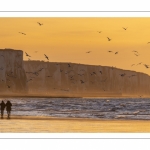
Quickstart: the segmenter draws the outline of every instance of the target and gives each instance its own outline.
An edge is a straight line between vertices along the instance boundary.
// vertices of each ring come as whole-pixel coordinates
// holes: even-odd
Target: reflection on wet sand
[[[4,119],[0,121],[0,132],[9,133],[59,133],[108,133],[126,133],[133,132],[131,133],[140,132],[150,132],[150,121],[129,120],[105,120],[85,119],[65,119],[67,118],[61,119],[57,118],[41,117],[33,117],[35,116],[27,117],[22,117],[12,116],[11,119]]]

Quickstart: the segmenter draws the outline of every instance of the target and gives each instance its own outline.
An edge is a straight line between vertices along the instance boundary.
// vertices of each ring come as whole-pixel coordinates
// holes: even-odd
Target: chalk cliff
[[[26,72],[27,77],[28,91],[29,94],[46,95],[54,96],[58,95],[59,96],[119,96],[123,95],[134,96],[141,96],[139,95],[150,96],[150,77],[146,74],[138,72],[128,70],[124,70],[105,66],[101,66],[87,65],[71,63],[57,63],[53,62],[35,61],[24,61],[24,68]]]
[[[37,96],[64,96],[68,97],[68,96],[72,97],[109,96],[150,96],[150,76],[146,74],[138,72],[105,66],[100,66],[88,65],[72,63],[61,63],[38,61],[23,61],[23,51],[19,50],[7,49],[0,49],[0,95],[9,95],[32,96],[30,95]]]
[[[12,94],[10,95],[15,94],[25,93],[27,92],[26,75],[23,66],[23,51],[19,50],[7,49],[0,49],[0,94],[8,94],[6,95]]]

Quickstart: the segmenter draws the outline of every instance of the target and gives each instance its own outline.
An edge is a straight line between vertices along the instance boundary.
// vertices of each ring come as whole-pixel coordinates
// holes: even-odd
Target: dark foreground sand
[[[40,117],[30,116],[32,117],[26,116],[22,116],[24,117],[18,116],[11,116],[11,119],[7,119],[5,115],[4,119],[0,119],[0,132],[7,133],[57,133],[130,133],[135,133],[135,132],[139,133],[144,132],[142,133],[150,132],[150,121],[134,120],[104,120],[84,119],[74,119],[62,118]]]

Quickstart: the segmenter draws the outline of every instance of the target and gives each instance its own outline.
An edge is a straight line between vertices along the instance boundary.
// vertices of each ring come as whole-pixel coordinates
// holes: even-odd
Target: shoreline
[[[150,121],[150,119],[105,119],[99,118],[101,119],[97,118],[75,118],[71,117],[73,118],[69,117],[71,118],[67,117],[60,117],[44,116],[23,116],[19,115],[21,116],[14,115],[10,116],[10,119],[7,119],[7,114],[6,116],[5,114],[3,119],[0,118],[0,120],[6,120],[4,119],[9,120],[16,120],[14,119],[20,120],[18,119],[23,120],[72,120],[87,121],[115,121],[113,122],[118,121]]]

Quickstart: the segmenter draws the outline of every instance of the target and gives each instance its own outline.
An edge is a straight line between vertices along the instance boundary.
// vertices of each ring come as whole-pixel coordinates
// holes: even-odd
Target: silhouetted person
[[[6,108],[8,116],[7,118],[9,119],[10,118],[11,108],[12,105],[10,101],[7,101],[6,106]]]
[[[1,108],[1,118],[3,119],[4,112],[5,106],[5,104],[3,100],[0,104]]]

